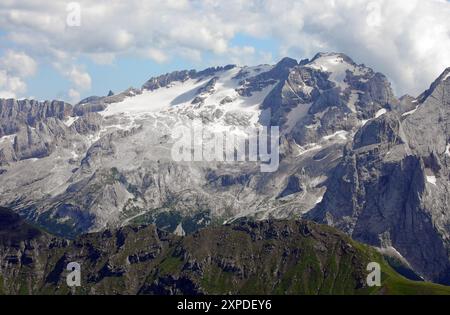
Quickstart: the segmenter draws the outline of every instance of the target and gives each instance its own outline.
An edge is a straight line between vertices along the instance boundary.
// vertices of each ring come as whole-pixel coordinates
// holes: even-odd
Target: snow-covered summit
[[[269,70],[273,67],[266,65],[255,66],[255,67],[231,66],[200,72],[179,72],[150,80],[138,94],[127,97],[121,102],[110,104],[101,114],[105,116],[110,116],[123,114],[135,116],[147,114],[183,114],[188,115],[192,118],[200,118],[206,122],[216,120],[226,124],[231,124],[234,116],[242,116],[248,125],[257,123],[259,118],[259,107],[276,82],[259,89],[254,89],[251,94],[245,95],[238,92],[245,87],[247,83],[246,79],[254,77]]]
[[[366,67],[363,65],[358,65],[349,57],[344,54],[340,53],[319,53],[313,58],[311,62],[306,65],[307,66],[321,71],[330,73],[330,80],[334,82],[338,86],[342,87],[344,89],[348,87],[348,84],[345,82],[348,74],[349,73],[355,76],[360,76],[362,77],[367,75],[373,73],[371,69]],[[367,78],[362,78],[363,82]]]

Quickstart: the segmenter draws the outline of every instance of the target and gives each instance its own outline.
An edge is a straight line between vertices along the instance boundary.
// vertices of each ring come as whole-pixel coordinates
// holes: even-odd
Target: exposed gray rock
[[[240,82],[241,88],[238,88],[237,91],[240,95],[251,96],[255,92],[261,91],[268,86],[276,84],[280,80],[285,79],[289,74],[291,68],[298,64],[295,59],[285,57],[270,70],[244,80]]]
[[[73,111],[73,107],[69,104],[61,101],[50,101],[40,102],[31,100],[0,99],[0,137],[13,134],[20,130],[23,126],[27,125],[35,127],[38,122],[51,117],[57,118],[62,120],[71,115]]]
[[[303,191],[302,187],[301,186],[300,179],[296,176],[290,176],[287,183],[286,188],[282,191],[278,197],[278,198],[282,198],[299,192]]]
[[[227,71],[234,68],[234,65],[229,65],[222,67],[218,67],[208,68],[201,71],[191,70],[177,71],[149,79],[143,86],[143,89],[152,91],[164,87],[166,87],[172,83],[177,81],[182,82],[192,78],[194,79],[198,79],[215,75],[218,72],[223,71]]]
[[[311,219],[332,225],[346,232],[356,239],[377,246],[384,246],[388,236],[389,242],[424,278],[446,284],[450,284],[449,235],[450,218],[448,197],[449,185],[448,151],[446,146],[449,139],[448,122],[450,80],[444,81],[442,75],[428,91],[415,112],[410,114],[401,123],[399,117],[393,114],[386,114],[369,122],[356,133],[352,148],[346,149],[343,161],[336,167],[326,185],[327,191],[321,203],[306,216]]]
[[[84,135],[86,135],[97,132],[101,129],[103,117],[101,116],[97,113],[87,113],[76,120],[75,120],[71,127],[73,129],[78,133]]]
[[[411,111],[415,109],[417,105],[417,100],[413,96],[407,95],[403,95],[405,96],[400,97],[398,103],[392,106],[392,110],[393,110],[401,114],[403,114]]]
[[[353,145],[353,149],[356,150],[363,147],[374,145],[387,145],[389,150],[389,148],[398,145],[403,144],[404,142],[401,137],[400,126],[400,121],[398,117],[394,114],[385,114],[380,117],[373,120],[369,122],[359,129],[354,138]]]
[[[119,94],[90,98],[74,106],[60,102],[0,100],[0,191],[3,203],[58,234],[74,235],[129,223],[154,223],[172,233],[179,225],[188,234],[203,226],[251,217],[259,219],[297,217],[313,209],[307,217],[336,226],[356,238],[372,245],[395,247],[418,273],[428,279],[447,283],[450,216],[448,210],[450,139],[448,131],[449,82],[446,71],[420,98],[404,97],[397,101],[386,77],[363,65],[357,65],[344,54],[319,54],[311,60],[297,61],[287,58],[272,66],[245,67],[237,69],[232,66],[177,72],[150,79],[141,89],[129,89]],[[281,126],[280,163],[277,173],[261,173],[259,162],[220,163],[214,162],[174,163],[168,154],[174,142],[170,135],[179,122],[200,121],[213,130],[226,127],[234,130],[254,125],[257,116],[260,124]],[[147,90],[170,89],[173,82],[194,81],[196,88],[183,92],[183,102],[188,106],[172,106],[162,112],[138,115],[107,115],[101,112],[110,105],[141,94]],[[231,79],[232,93],[216,82],[225,75]],[[235,105],[260,98],[258,103],[248,102],[248,108]],[[105,264],[105,272],[116,272],[115,266]],[[224,261],[225,268],[234,267]],[[207,103],[213,95],[219,97]]]

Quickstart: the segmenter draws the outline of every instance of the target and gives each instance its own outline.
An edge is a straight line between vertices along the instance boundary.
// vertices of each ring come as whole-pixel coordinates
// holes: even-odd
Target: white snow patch
[[[250,97],[241,96],[236,90],[240,85],[241,80],[233,78],[242,70],[249,72],[248,76],[269,70],[271,66],[259,66],[250,68],[236,67],[230,70],[218,72],[214,75],[217,79],[212,90],[206,93],[201,94],[203,99],[201,103],[192,104],[192,100],[197,96],[198,89],[204,86],[210,81],[212,77],[206,77],[200,80],[194,79],[190,79],[184,82],[174,82],[166,87],[151,91],[145,91],[141,94],[133,97],[128,97],[122,102],[111,104],[101,114],[105,116],[111,116],[121,114],[126,114],[129,118],[136,117],[143,117],[144,115],[181,114],[191,114],[195,117],[199,117],[208,111],[212,114],[215,110],[220,108],[222,115],[214,124],[219,128],[221,123],[225,125],[224,120],[228,112],[242,113],[242,115],[248,118],[251,125],[258,125],[262,112],[259,106],[277,83],[266,87],[261,91],[253,92]],[[227,97],[232,98],[232,102],[221,105],[221,101]],[[114,128],[120,128],[117,124]]]
[[[316,129],[318,126],[318,124],[312,124],[314,125],[309,125],[305,126],[305,128],[310,129]]]
[[[448,156],[450,156],[450,144],[448,144],[446,148],[445,154]]]
[[[325,72],[330,72],[331,74],[329,79],[335,83],[339,86],[344,90],[348,85],[344,81],[346,75],[346,71],[351,69],[351,65],[345,62],[341,57],[334,55],[328,55],[319,58],[312,63],[306,66]]]
[[[64,124],[69,127],[80,117],[68,117],[68,119],[64,121]]]
[[[310,95],[314,88],[310,86],[304,85],[303,87],[302,85],[302,90],[306,95]]]
[[[323,147],[320,145],[315,143],[311,143],[304,146],[297,145],[298,150],[299,152],[297,156],[301,156],[309,152],[321,149]]]
[[[378,118],[387,113],[387,110],[383,108],[379,110],[375,113],[375,116],[371,119],[362,120],[361,122],[361,126],[363,126],[367,124],[367,123],[373,119],[374,119]]]
[[[323,196],[320,196],[316,201],[315,203],[316,205],[322,202],[323,198]]]
[[[346,140],[348,132],[344,130],[341,130],[334,133],[334,134],[323,137],[323,139],[327,141],[337,137],[343,140]]]
[[[109,116],[121,113],[136,114],[136,115],[140,114],[156,112],[169,109],[173,106],[189,104],[195,96],[198,88],[207,83],[209,79],[204,80],[200,82],[191,79],[184,82],[174,82],[173,86],[161,88],[152,91],[146,90],[140,95],[128,97],[121,102],[110,104],[101,114],[105,116]]]
[[[233,79],[239,72],[243,68],[235,68],[231,70],[224,72],[217,76],[219,77],[215,85],[215,90],[204,102],[204,106],[214,106],[218,104],[226,97],[231,97],[232,102],[220,107],[220,109],[226,112],[233,111],[237,111],[244,112],[250,116],[250,122],[253,124],[257,124],[261,113],[260,106],[261,104],[276,84],[270,85],[259,91],[253,92],[251,96],[247,97],[239,95],[235,90],[241,86],[239,84],[240,80]],[[252,67],[244,68],[248,71],[252,72],[252,76],[262,72],[268,71],[272,67],[263,65],[263,66]]]
[[[443,79],[443,81],[447,80],[450,76],[450,71]]]
[[[182,225],[181,221],[176,228],[174,232],[175,235],[181,236],[185,236],[186,234],[182,226]]]
[[[356,109],[355,105],[359,98],[359,95],[356,91],[352,91],[350,96],[348,104],[347,104],[349,109],[354,113],[356,113]]]
[[[101,138],[100,136],[100,132],[95,135],[91,134],[87,136],[90,145],[94,144],[96,142]]]
[[[194,80],[188,80],[185,82],[175,82],[173,86],[162,88],[152,91],[145,91],[139,95],[125,98],[122,102],[111,104],[100,114],[105,116],[109,116],[120,113],[139,114],[157,112],[165,109],[169,109],[172,105],[179,105],[188,103],[192,101],[198,88],[199,88],[208,81],[205,81],[198,83]]]
[[[387,111],[387,110],[383,108],[378,111],[377,112],[375,115],[375,118],[377,118],[385,114]]]
[[[331,53],[329,54],[325,54],[315,60],[311,63],[305,66],[325,72],[330,72],[330,78],[328,78],[343,90],[344,90],[349,86],[345,81],[346,76],[348,70],[356,75],[360,75],[365,73],[365,69],[355,65],[353,65],[345,61],[342,56],[337,54]]]
[[[16,134],[11,134],[13,135],[7,135],[0,138],[0,143],[7,142],[5,141],[10,141],[11,145],[12,143],[13,145]]]
[[[236,100],[230,103],[225,106],[226,111],[241,111],[251,115],[250,123],[257,124],[259,120],[259,116],[261,113],[260,105],[276,84],[265,87],[262,91],[252,93],[252,96],[248,97],[243,97],[239,96]],[[207,105],[209,103],[204,103]]]
[[[436,177],[434,176],[426,176],[427,182],[429,182],[431,184],[436,185]]]
[[[418,110],[419,106],[418,104],[413,110],[403,113],[402,116],[406,116],[410,115],[414,113]]]

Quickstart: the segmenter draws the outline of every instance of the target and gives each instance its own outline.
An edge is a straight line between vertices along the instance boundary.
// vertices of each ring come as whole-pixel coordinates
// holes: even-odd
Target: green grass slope
[[[391,268],[377,250],[354,241],[342,233],[332,228],[307,221],[264,221],[260,222],[244,221],[232,225],[208,227],[185,237],[178,237],[159,230],[152,226],[129,226],[116,230],[110,230],[82,236],[73,241],[61,239],[35,229],[13,214],[2,209],[0,228],[0,294],[154,294],[158,295],[177,294],[253,294],[301,295],[408,294],[450,294],[450,287],[424,282],[417,282],[406,279]],[[73,289],[66,286],[67,264],[76,261],[82,268],[81,287]],[[366,282],[368,273],[367,266],[369,262],[378,262],[381,267],[381,287],[369,287]]]

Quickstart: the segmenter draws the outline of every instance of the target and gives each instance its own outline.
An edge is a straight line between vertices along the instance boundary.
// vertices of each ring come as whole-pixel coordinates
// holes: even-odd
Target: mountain
[[[386,263],[381,254],[369,247],[353,241],[343,234],[331,228],[304,221],[243,221],[230,225],[202,229],[192,235],[179,237],[157,229],[153,226],[129,226],[116,230],[106,230],[101,233],[85,235],[71,241],[53,237],[44,232],[35,233],[36,229],[21,220],[16,214],[2,208],[0,214],[1,219],[8,220],[9,224],[0,226],[0,256],[1,260],[0,294],[155,294],[160,295],[189,294],[361,294],[450,294],[450,288],[423,282],[414,282],[401,277]],[[74,290],[67,287],[65,266],[74,260],[81,264],[82,286]],[[366,283],[366,265],[374,260],[382,265],[382,287],[368,287]]]
[[[131,89],[113,96],[89,98],[74,106],[59,103],[59,111],[49,110],[46,102],[3,100],[0,107],[0,115],[5,122],[17,126],[7,130],[0,143],[1,187],[2,203],[55,232],[70,236],[132,221],[155,223],[172,231],[180,224],[189,232],[213,222],[222,222],[249,215],[284,218],[310,210],[322,196],[325,188],[321,186],[329,169],[342,154],[342,148],[362,121],[374,117],[393,97],[387,78],[362,65],[358,66],[343,54],[319,54],[311,61],[302,61],[286,58],[273,66],[240,67],[231,65],[198,71],[179,71],[148,80],[141,89]],[[201,123],[211,131],[224,130],[237,133],[248,127],[279,124],[283,137],[281,166],[278,173],[262,175],[258,163],[175,163],[168,152],[174,143],[171,134],[179,122]],[[302,180],[302,185],[290,191],[288,186],[293,182]]]
[[[202,70],[178,71],[149,79],[140,89],[131,88],[119,94],[88,98],[75,105],[59,102],[39,102],[27,100],[0,100],[0,186],[1,204],[14,210],[28,220],[61,237],[74,238],[81,234],[119,228],[131,224],[154,224],[164,231],[191,235],[201,229],[250,218],[258,220],[305,218],[334,226],[359,241],[394,252],[424,279],[448,284],[450,216],[448,198],[449,173],[447,165],[449,156],[448,111],[450,98],[448,94],[449,74],[448,69],[419,97],[406,96],[396,99],[387,77],[364,65],[358,65],[348,56],[338,53],[319,53],[310,60],[283,59],[276,64],[250,67],[230,65]],[[242,138],[248,127],[280,126],[280,161],[276,172],[261,173],[261,161],[232,163],[211,161],[175,162],[170,153],[176,141],[173,136],[182,125],[200,125],[213,135],[224,131]]]
[[[346,232],[355,239],[379,247],[393,247],[401,253],[419,273],[430,279],[443,283],[450,284],[449,238],[450,234],[449,189],[450,135],[449,130],[450,80],[448,68],[415,103],[415,109],[402,114],[391,112],[367,123],[357,132],[352,142],[347,146],[342,160],[332,172],[327,184],[327,191],[321,203],[306,216],[311,219],[334,226]]]

